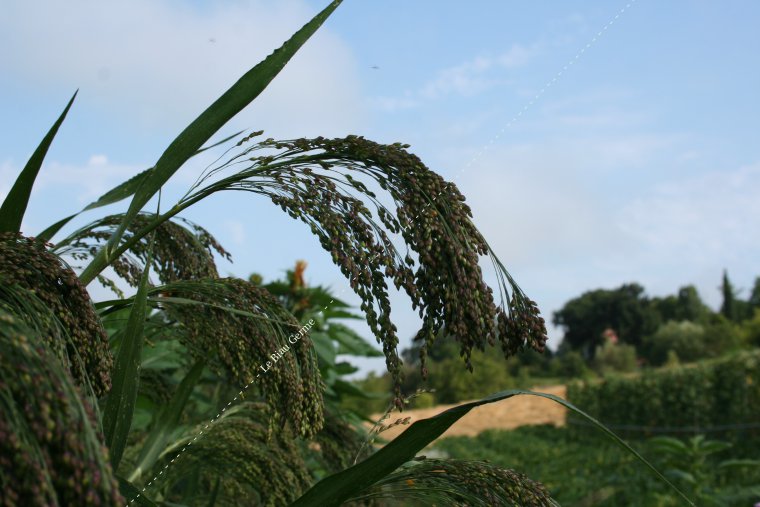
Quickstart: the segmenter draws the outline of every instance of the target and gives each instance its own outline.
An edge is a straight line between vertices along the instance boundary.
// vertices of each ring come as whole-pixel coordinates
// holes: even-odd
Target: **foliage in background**
[[[752,459],[719,459],[715,456],[725,456],[733,448],[731,443],[715,440],[708,440],[702,435],[697,435],[685,441],[676,438],[663,436],[650,439],[647,443],[657,457],[664,471],[669,476],[700,505],[724,506],[739,505],[747,505],[760,497],[760,460]]]
[[[604,343],[597,351],[592,363],[596,371],[603,376],[613,373],[629,373],[634,371],[638,368],[636,350],[632,345],[624,344]]]
[[[561,398],[551,394],[521,390],[506,390],[478,400],[452,407],[432,417],[414,422],[407,430],[365,460],[339,473],[321,480],[302,496],[293,506],[300,507],[316,505],[328,507],[340,505],[344,501],[356,498],[397,469],[415,458],[416,454],[439,437],[457,421],[477,407],[521,395],[528,395],[550,399],[583,418],[588,423],[598,429],[643,464],[684,501],[689,505],[695,505],[648,461],[638,452],[597,420]],[[463,482],[453,474],[441,474],[439,481],[454,481],[479,497],[488,496],[483,488],[492,490],[497,496],[496,503],[511,503],[512,499],[520,498],[529,505],[556,505],[545,493],[543,487],[537,488],[533,483],[519,484],[513,489],[504,491],[494,484],[487,486],[482,482],[486,477],[473,478]],[[457,494],[444,494],[440,505],[460,505]],[[510,472],[511,483],[520,476]],[[455,468],[462,469],[463,465],[459,464]],[[413,486],[407,482],[407,490]],[[497,477],[490,468],[492,477]],[[448,491],[454,491],[451,485]],[[473,469],[479,468],[474,464]]]
[[[746,431],[755,435],[760,433],[760,354],[756,351],[739,354],[719,360],[653,372],[644,372],[639,377],[627,378],[612,377],[601,382],[573,382],[568,387],[568,397],[570,401],[624,434],[635,435],[642,429],[651,428],[651,432],[666,432],[666,428],[692,428],[695,434],[707,429],[724,427],[727,437],[732,436],[731,429],[742,430],[734,436],[744,436]],[[744,425],[753,425],[755,429],[746,429]],[[625,429],[633,426],[631,432]]]
[[[598,348],[605,342],[603,334],[606,329],[614,329],[622,342],[639,348],[644,337],[657,329],[660,321],[660,317],[649,298],[645,296],[644,289],[641,285],[633,283],[624,285],[614,290],[599,289],[587,292],[582,295],[567,302],[562,309],[555,312],[553,319],[554,324],[563,328],[564,332],[563,343],[571,349],[580,351],[586,358],[592,358]]]
[[[568,340],[562,341],[557,351],[540,354],[526,350],[502,362],[493,349],[474,353],[470,359],[476,371],[470,372],[453,368],[459,358],[457,346],[444,336],[439,346],[427,355],[429,364],[437,369],[449,371],[449,375],[423,379],[416,366],[420,345],[416,343],[402,353],[405,363],[403,388],[405,392],[431,391],[415,400],[415,407],[428,407],[440,403],[453,403],[500,389],[517,387],[526,388],[622,375],[635,375],[657,368],[672,368],[727,356],[743,350],[751,351],[760,345],[760,309],[755,309],[752,317],[734,322],[704,304],[693,286],[687,285],[674,294],[662,297],[647,298],[639,291],[639,303],[634,303],[625,287],[611,291],[602,289],[590,292],[570,301],[563,310],[578,309],[577,319],[596,319],[596,325],[573,329],[580,335],[601,329],[596,341],[589,339],[588,343],[596,343],[593,357],[582,355],[589,347],[574,349]],[[353,383],[378,399],[355,399],[347,402],[346,407],[366,413],[382,413],[391,378],[384,374],[371,373],[365,378]],[[627,319],[658,322],[654,332],[643,336],[638,347],[625,342],[609,324]],[[760,277],[746,302],[752,309],[760,299]],[[608,310],[595,309],[594,302],[600,298],[608,300]],[[641,312],[630,312],[630,305],[637,306]]]
[[[484,459],[497,465],[524,470],[527,475],[541,481],[559,504],[582,507],[614,507],[623,505],[633,507],[674,507],[683,505],[683,501],[671,493],[627,453],[611,442],[602,439],[594,432],[548,426],[526,426],[511,431],[489,430],[475,437],[449,437],[436,443],[433,451],[455,459]],[[760,468],[757,461],[737,458],[739,449],[731,447],[728,443],[699,436],[688,440],[658,437],[648,440],[640,437],[631,443],[667,473],[673,480],[699,498],[697,505],[720,505],[724,507],[744,507],[760,500]]]
[[[720,311],[714,312],[703,302],[694,286],[688,285],[679,289],[677,294],[651,298],[646,295],[642,286],[636,283],[626,284],[614,290],[600,289],[589,291],[569,301],[554,314],[554,323],[563,328],[564,336],[559,348],[560,354],[572,350],[580,352],[587,360],[591,360],[605,343],[604,332],[609,329],[613,330],[619,338],[621,343],[634,346],[637,356],[650,365],[658,366],[664,363],[670,350],[674,351],[682,361],[690,362],[705,358],[713,358],[745,346],[740,326],[753,316],[760,300],[760,279],[755,281],[755,285],[747,300],[739,299],[725,272],[722,287],[723,301]]]
[[[526,389],[542,385],[556,384],[571,376],[575,371],[571,364],[567,377],[562,369],[566,363],[562,361],[555,361],[550,351],[539,353],[528,349],[505,360],[499,352],[493,349],[474,352],[471,357],[473,372],[456,367],[460,363],[459,348],[450,340],[442,339],[440,345],[429,354],[426,361],[434,371],[446,371],[448,375],[432,375],[426,380],[419,371],[418,348],[414,346],[401,353],[405,360],[403,391],[407,393],[423,392],[413,401],[413,408],[424,408],[440,404],[449,404],[481,397],[504,389],[521,388]],[[368,393],[375,393],[375,398],[353,399],[344,403],[344,407],[364,413],[380,414],[387,408],[387,395],[391,381],[389,375],[370,372],[364,379],[356,380],[352,383]],[[585,368],[583,361],[579,357],[580,365]]]

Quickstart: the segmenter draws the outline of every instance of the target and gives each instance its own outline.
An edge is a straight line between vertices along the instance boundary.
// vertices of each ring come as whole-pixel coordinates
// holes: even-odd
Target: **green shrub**
[[[695,429],[729,426],[760,422],[760,352],[738,354],[722,360],[702,364],[645,373],[636,378],[611,378],[599,383],[573,382],[568,387],[568,400],[612,427],[630,435],[641,435],[658,428]]]
[[[616,444],[591,430],[578,432],[566,427],[547,426],[525,426],[511,431],[490,430],[473,437],[452,437],[441,440],[435,446],[434,451],[455,459],[485,459],[503,467],[514,467],[542,482],[561,505],[608,507],[677,507],[685,504]],[[758,498],[757,487],[752,487],[760,478],[760,468],[755,460],[735,459],[742,455],[738,446],[731,448],[727,443],[705,439],[700,436],[684,441],[663,437],[636,440],[629,442],[664,471],[698,501],[697,505],[748,506]],[[693,484],[692,479],[699,479],[699,484]]]
[[[655,333],[644,340],[644,347],[647,358],[652,365],[657,366],[665,364],[668,359],[668,353],[672,351],[677,355],[680,361],[691,362],[707,356],[707,349],[705,341],[705,326],[688,321],[670,321],[659,327]]]
[[[595,369],[601,374],[608,374],[614,372],[631,372],[636,370],[638,365],[637,362],[636,349],[632,345],[622,344],[608,343],[597,349],[593,364]]]
[[[582,355],[577,351],[567,351],[557,356],[553,362],[552,367],[553,373],[560,377],[570,379],[587,379],[594,376],[593,372],[591,371]]]
[[[664,490],[646,469],[635,462],[635,458],[610,441],[590,430],[580,435],[565,428],[548,426],[525,426],[511,431],[499,430],[489,430],[474,437],[453,437],[444,439],[437,443],[435,449],[451,458],[467,459],[472,456],[478,456],[499,465],[524,470],[547,487],[556,501],[563,505],[574,505],[646,507],[683,504],[675,500],[670,503],[655,503],[655,493]],[[642,443],[632,442],[635,448],[642,449]]]
[[[704,340],[706,357],[718,357],[728,352],[738,350],[744,342],[743,337],[742,328],[739,324],[730,321],[721,315],[717,314],[711,320],[705,328],[705,333]]]
[[[752,318],[745,321],[742,325],[742,331],[747,344],[757,347],[760,346],[760,309],[756,309]]]

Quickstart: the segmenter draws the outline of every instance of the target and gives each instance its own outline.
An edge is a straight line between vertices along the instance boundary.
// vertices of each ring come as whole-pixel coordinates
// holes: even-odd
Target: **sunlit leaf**
[[[0,208],[0,232],[19,232],[33,186],[48,150],[76,97],[78,90],[74,94],[57,120],[48,132],[32,155],[11,189]]]
[[[431,418],[416,421],[404,432],[380,450],[364,461],[350,468],[326,478],[315,485],[293,504],[294,507],[315,506],[323,507],[336,506],[358,494],[395,470],[403,464],[413,459],[417,453],[441,435],[458,420],[476,407],[520,395],[530,395],[551,399],[583,417],[632,454],[682,497],[690,505],[695,505],[660,472],[628,444],[597,420],[563,399],[550,394],[521,390],[509,390],[497,393],[477,401],[463,404],[445,411]]]

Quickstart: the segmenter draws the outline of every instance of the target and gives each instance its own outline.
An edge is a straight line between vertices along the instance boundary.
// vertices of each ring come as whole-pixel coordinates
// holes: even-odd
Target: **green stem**
[[[107,252],[107,244],[101,248],[93,259],[79,276],[81,282],[86,286],[99,275],[113,260],[118,258],[125,252],[144,237],[170,218],[176,215],[200,199],[189,201],[180,205],[176,205],[166,213],[155,217],[151,222],[136,233],[130,238],[113,251],[109,256]]]
[[[128,479],[131,482],[139,480],[143,473],[151,468],[158,460],[165,449],[173,431],[177,428],[182,413],[195,387],[199,381],[205,365],[205,360],[197,360],[183,379],[168,404],[159,412],[154,425],[141,451],[136,467]]]
[[[228,182],[234,182],[239,179],[231,176],[213,184],[185,200],[181,201],[164,214],[157,216],[141,229],[109,254],[108,249],[108,244],[104,245],[79,276],[80,281],[86,286],[96,278],[114,259],[118,259],[121,255],[164,222],[196,203],[217,192],[225,189]],[[314,162],[322,159],[323,155],[319,154],[295,158],[261,167],[257,172],[264,172],[286,166],[308,162]],[[252,176],[256,173],[246,175],[246,177]]]

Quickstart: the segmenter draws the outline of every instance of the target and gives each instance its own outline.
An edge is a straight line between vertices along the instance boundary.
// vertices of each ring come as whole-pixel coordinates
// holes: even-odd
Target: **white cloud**
[[[143,170],[144,166],[111,163],[104,154],[91,155],[86,163],[78,164],[66,164],[53,161],[44,163],[35,181],[21,228],[25,234],[34,235],[53,223],[67,215],[78,211],[118,184]],[[0,166],[0,202],[2,202],[21,171],[22,167],[10,161],[5,161]],[[97,215],[102,217],[104,212]]]
[[[78,0],[66,3],[25,1],[5,2],[0,20],[0,44],[12,50],[0,52],[0,64],[6,79],[13,79],[23,86],[42,91],[81,88],[79,101],[139,121],[144,126],[180,128],[189,122],[247,70],[281,44],[316,13],[304,1],[272,2],[226,2],[197,8],[167,0],[139,0],[118,3]],[[302,49],[238,123],[251,128],[261,127],[277,131],[289,127],[290,135],[313,134],[319,127],[323,131],[350,129],[361,117],[356,68],[351,51],[324,26]]]
[[[462,189],[473,209],[475,221],[498,253],[511,263],[544,263],[570,257],[576,259],[582,257],[589,245],[594,244],[601,249],[614,233],[604,221],[603,203],[578,175],[584,171],[583,159],[546,146],[523,145],[491,150],[473,167],[454,180]]]
[[[378,97],[371,100],[371,104],[377,109],[390,112],[411,109],[420,105],[421,103],[419,99],[413,97],[411,93],[405,95],[400,97]]]
[[[496,61],[501,67],[508,68],[512,68],[522,66],[528,63],[530,59],[534,57],[538,50],[537,46],[526,47],[515,43],[509,50],[496,57]]]
[[[747,287],[758,274],[757,257],[760,247],[760,199],[760,162],[736,169],[684,175],[683,169],[655,170],[684,152],[680,143],[647,134],[589,137],[576,144],[566,140],[549,140],[543,143],[491,148],[468,172],[447,176],[460,186],[472,208],[476,224],[519,283],[548,316],[573,297],[595,287],[612,288],[628,282],[640,282],[651,295],[673,294],[682,285],[694,283],[705,300],[714,307],[720,302],[717,287],[722,269],[727,268],[738,287]],[[460,147],[451,146],[448,155],[454,160],[462,157]],[[556,345],[562,333],[552,329],[551,343]]]
[[[224,223],[225,228],[228,236],[235,245],[241,245],[245,243],[247,237],[244,223],[238,220],[226,220]]]
[[[88,161],[88,165],[93,166],[103,166],[107,164],[108,162],[108,158],[104,155],[99,154],[97,155],[92,155]]]
[[[424,101],[437,100],[450,95],[457,95],[467,97],[473,96],[483,92],[496,85],[508,82],[503,71],[526,65],[539,51],[539,45],[526,46],[514,43],[506,52],[492,56],[479,56],[457,65],[440,70],[436,77],[424,84],[417,90],[405,92],[402,97],[377,97],[373,102],[376,108],[388,111],[408,109],[421,105]]]
[[[588,133],[591,129],[625,128],[638,127],[655,124],[657,118],[652,106],[643,105],[636,101],[640,98],[636,92],[625,88],[600,85],[586,91],[563,97],[542,101],[540,108],[542,115],[551,122],[551,126],[556,128],[567,127],[581,130]],[[526,96],[532,97],[533,91]]]
[[[456,94],[464,96],[471,96],[480,93],[493,85],[497,80],[487,75],[487,71],[494,67],[494,60],[490,58],[478,57],[471,61],[440,71],[437,78],[425,84],[419,92],[420,96],[425,99],[432,100],[438,99],[451,94]]]
[[[757,269],[757,256],[760,251],[760,199],[760,162],[733,170],[716,171],[677,181],[668,181],[657,186],[652,193],[635,200],[625,207],[620,216],[620,226],[638,245],[638,254],[645,262],[692,270],[734,268],[746,276],[752,276],[751,269]]]
[[[47,192],[65,196],[60,202],[71,204],[86,205],[99,197],[120,183],[128,179],[146,168],[145,166],[118,164],[110,163],[105,155],[92,155],[86,164],[65,164],[54,161],[44,164],[38,176],[31,197],[40,197]]]

